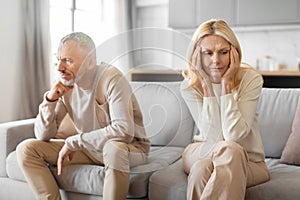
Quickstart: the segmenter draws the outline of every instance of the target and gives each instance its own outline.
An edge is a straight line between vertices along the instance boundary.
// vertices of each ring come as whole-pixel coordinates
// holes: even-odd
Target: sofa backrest
[[[300,94],[300,89],[281,89],[263,88],[261,97],[260,97],[258,110],[259,114],[259,127],[263,142],[265,150],[266,157],[280,158],[280,157],[287,140],[291,132],[292,125]]]
[[[194,129],[194,123],[189,111],[180,93],[180,82],[131,82],[131,85],[141,108],[143,115],[146,133],[150,140],[152,145],[165,145],[182,146],[184,147],[192,141],[192,137],[195,132]],[[259,119],[259,127],[265,150],[266,157],[280,158],[283,149],[290,134],[293,121],[300,94],[300,89],[263,88],[258,107]]]
[[[150,140],[152,145],[163,145],[180,146],[184,147],[192,141],[194,123],[189,111],[180,93],[180,86],[181,82],[131,82],[132,90],[136,97],[141,109],[143,115],[143,119],[146,133]]]

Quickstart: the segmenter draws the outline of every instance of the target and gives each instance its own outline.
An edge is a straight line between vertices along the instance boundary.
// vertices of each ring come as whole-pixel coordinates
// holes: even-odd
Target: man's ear
[[[89,69],[90,68],[91,68],[95,66],[97,62],[96,63],[96,58],[92,55],[88,55],[87,59],[86,57],[86,61]]]
[[[89,61],[90,62],[89,65],[93,66],[97,65],[95,64],[97,63],[95,58],[93,57],[91,57]]]

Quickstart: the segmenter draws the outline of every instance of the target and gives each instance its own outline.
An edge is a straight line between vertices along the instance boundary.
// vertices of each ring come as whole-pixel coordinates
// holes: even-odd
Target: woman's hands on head
[[[238,53],[235,47],[231,45],[230,56],[230,62],[229,67],[225,73],[222,77],[222,86],[223,94],[227,94],[231,93],[234,85],[234,79],[235,75],[237,72],[240,66],[239,54]]]
[[[222,84],[222,95],[231,93],[234,86],[234,82],[235,76],[240,66],[240,61],[239,54],[236,48],[228,43],[225,39],[218,36],[211,35],[213,36],[208,36],[203,39],[201,43],[200,41],[196,46],[191,57],[191,63],[190,70],[196,75],[200,82],[205,97],[214,96],[214,93],[212,87],[212,83],[218,84]]]
[[[212,85],[210,79],[210,78],[203,69],[201,58],[201,48],[198,44],[193,52],[192,58],[192,62],[190,68],[193,72],[199,79],[203,90],[204,96],[208,97],[209,96],[213,96],[214,94],[212,89]]]

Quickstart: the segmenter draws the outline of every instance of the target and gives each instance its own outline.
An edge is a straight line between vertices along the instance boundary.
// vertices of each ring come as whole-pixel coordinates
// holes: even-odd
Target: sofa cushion
[[[278,159],[266,159],[266,163],[270,171],[271,179],[267,182],[253,187],[247,188],[246,193],[246,200],[264,200],[268,199],[277,200],[292,200],[299,199],[300,195],[299,184],[300,171],[300,167],[296,166],[292,166],[280,163]],[[149,199],[162,200],[182,200],[186,199],[187,177],[185,173],[182,168],[182,159],[164,169],[160,170],[156,172],[150,177],[149,184]]]
[[[184,147],[192,141],[194,123],[189,111],[180,93],[180,82],[168,82],[161,84],[162,83],[146,82],[131,82],[132,89],[135,94],[142,111],[143,117],[146,133],[150,140],[152,145],[171,145],[180,146]]]
[[[8,177],[18,180],[25,181],[25,178],[17,162],[17,158],[16,151],[12,151],[8,156],[6,160],[6,169]]]
[[[282,163],[291,164],[300,165],[300,101],[299,99],[296,112],[293,123],[292,127],[292,131],[289,137],[281,156],[281,161]]]
[[[66,191],[83,193],[88,194],[102,195],[103,183],[104,178],[105,174],[104,167],[100,166],[92,165],[69,165],[64,167],[64,172],[61,176],[57,176],[57,169],[55,166],[51,166],[51,169],[60,187]],[[180,158],[184,148],[180,147],[151,147],[147,164],[137,166],[131,169],[130,182],[130,187],[128,197],[139,198],[147,196],[148,186],[148,180],[150,175],[155,171],[163,168],[173,163]],[[7,173],[10,178],[25,181],[25,179],[17,163],[16,154],[17,153],[13,152],[7,157]]]
[[[298,98],[300,94],[300,89],[281,89],[267,88],[263,88],[261,97],[260,97],[258,110],[259,114],[259,127],[263,143],[265,150],[266,157],[280,158],[282,152],[285,146],[287,140],[291,132],[291,129],[294,117],[298,102]]]
[[[281,164],[279,159],[266,159],[266,163],[269,169],[271,178],[268,182],[255,186],[248,188],[246,192],[246,200],[264,200],[268,199],[277,200],[292,200],[299,199],[300,195],[299,184],[300,171],[300,167],[283,164]]]
[[[175,163],[164,169],[158,171],[154,173],[153,174],[150,178],[149,183],[149,190],[148,195],[149,199],[162,200],[182,200],[186,199],[187,177],[187,176],[182,167],[182,158]]]

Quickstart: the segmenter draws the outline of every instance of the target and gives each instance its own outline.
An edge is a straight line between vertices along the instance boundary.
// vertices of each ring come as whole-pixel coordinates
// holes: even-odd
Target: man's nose
[[[65,69],[65,68],[61,60],[58,60],[57,66],[57,70],[60,71],[64,71]]]

